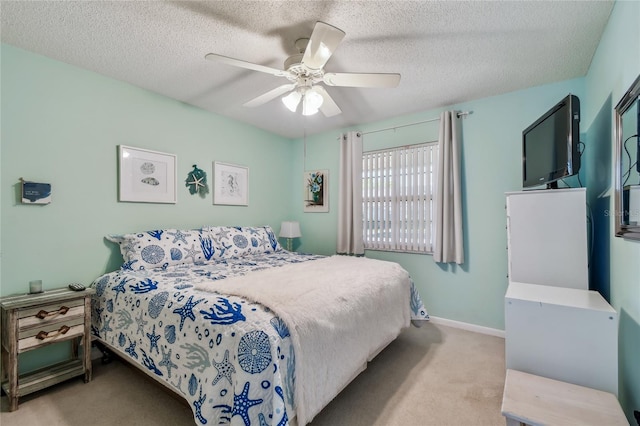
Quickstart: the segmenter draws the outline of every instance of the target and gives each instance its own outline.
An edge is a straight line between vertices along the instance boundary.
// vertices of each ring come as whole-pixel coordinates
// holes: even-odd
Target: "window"
[[[429,142],[420,144],[367,152],[363,153],[363,233],[365,249],[422,253],[432,253],[433,205],[434,180],[436,175],[438,142]]]

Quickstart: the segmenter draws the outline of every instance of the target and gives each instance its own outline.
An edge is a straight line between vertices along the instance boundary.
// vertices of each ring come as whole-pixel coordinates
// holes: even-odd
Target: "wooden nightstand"
[[[73,291],[66,288],[48,291],[38,294],[25,294],[0,298],[0,304],[2,323],[2,387],[9,397],[9,411],[18,409],[18,398],[62,381],[84,374],[85,383],[91,381],[91,345],[90,328],[91,320],[90,307],[91,295],[95,293],[94,289],[88,288],[82,291]],[[49,366],[24,375],[18,375],[18,354],[52,344],[72,340],[72,355],[70,360]],[[79,347],[82,343],[82,358],[79,357]]]

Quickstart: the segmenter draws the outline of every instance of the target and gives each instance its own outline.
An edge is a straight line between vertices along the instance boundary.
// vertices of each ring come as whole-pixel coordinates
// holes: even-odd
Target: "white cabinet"
[[[509,281],[531,283],[574,288],[588,289],[588,266],[586,192],[586,188],[568,188],[562,189],[510,192],[506,194],[508,263]]]
[[[617,313],[598,292],[586,290],[516,282],[510,282],[505,297],[505,334],[506,368],[592,388],[618,395],[618,346],[617,337],[618,317]]]

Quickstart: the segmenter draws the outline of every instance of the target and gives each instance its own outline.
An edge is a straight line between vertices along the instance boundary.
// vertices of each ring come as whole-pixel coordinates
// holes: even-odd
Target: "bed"
[[[97,278],[92,285],[97,290],[92,302],[92,333],[95,339],[187,400],[193,412],[196,424],[279,425],[306,425],[356,376],[365,368],[368,362],[410,324],[428,320],[428,314],[407,272],[396,263],[351,256],[322,256],[290,252],[282,248],[270,227],[227,227],[217,226],[191,230],[167,229],[106,237],[119,245],[125,262],[120,269]]]

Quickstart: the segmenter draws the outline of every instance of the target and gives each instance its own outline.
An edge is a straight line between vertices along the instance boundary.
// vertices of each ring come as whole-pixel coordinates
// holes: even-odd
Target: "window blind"
[[[434,184],[433,180],[436,174],[438,142],[428,142],[420,144],[367,152],[363,153],[363,234],[365,249],[426,253],[432,253],[433,206],[432,208]]]

